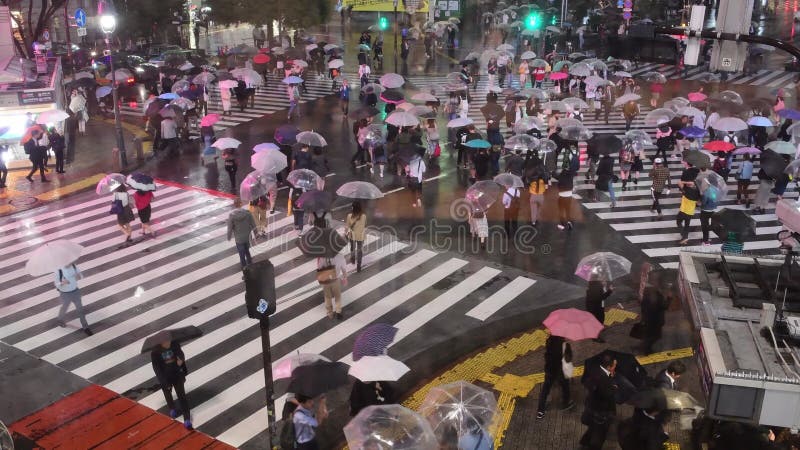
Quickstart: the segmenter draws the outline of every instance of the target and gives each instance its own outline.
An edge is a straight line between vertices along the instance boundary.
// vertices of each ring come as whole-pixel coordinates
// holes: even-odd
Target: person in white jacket
[[[409,163],[406,167],[406,173],[408,178],[409,190],[414,194],[414,201],[411,206],[417,207],[421,207],[421,191],[423,179],[423,175],[426,170],[426,166],[424,160],[420,155],[416,155]]]

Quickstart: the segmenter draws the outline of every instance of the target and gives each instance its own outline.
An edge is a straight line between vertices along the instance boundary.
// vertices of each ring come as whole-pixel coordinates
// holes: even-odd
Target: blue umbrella
[[[162,99],[169,100],[173,100],[179,97],[177,94],[173,93],[169,92],[171,93],[164,93],[158,96],[160,97],[157,98]]]
[[[275,130],[274,137],[275,141],[282,145],[291,145],[296,143],[296,137],[300,130],[295,126],[290,124],[282,125]]]
[[[96,91],[96,98],[100,98],[104,97],[108,95],[112,92],[112,88],[109,86],[101,86],[103,87],[99,87]]]
[[[197,101],[202,95],[202,93],[201,89],[189,89],[182,91],[180,94],[179,93],[180,97],[186,98],[193,101]]]
[[[469,148],[479,149],[480,148],[489,148],[493,145],[490,142],[482,139],[475,139],[467,142],[463,145]]]
[[[304,80],[302,78],[295,76],[291,76],[287,77],[282,80],[282,83],[287,84],[299,84],[303,83]]]
[[[799,120],[800,118],[800,111],[793,109],[792,109],[785,108],[779,111],[778,110],[778,115],[783,118],[794,120]]]
[[[365,356],[379,356],[385,354],[387,348],[393,342],[398,329],[390,324],[382,323],[375,323],[363,329],[355,339],[353,349],[353,360],[356,361]]]
[[[701,138],[706,135],[707,131],[701,128],[693,126],[682,128],[679,132],[688,138]]]

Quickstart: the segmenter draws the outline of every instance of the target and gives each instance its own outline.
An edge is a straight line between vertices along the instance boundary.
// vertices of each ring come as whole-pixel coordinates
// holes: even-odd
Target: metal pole
[[[68,8],[69,0],[66,0],[64,6],[64,21],[65,31],[67,50],[67,55],[70,61],[70,65],[71,67],[72,59],[71,41],[69,25]]]
[[[107,48],[109,52],[110,69],[112,74],[112,88],[114,107],[114,116],[117,147],[119,151],[120,164],[123,169],[127,167],[127,160],[123,135],[120,118],[118,92],[117,83],[113,60],[113,55],[110,42],[110,35],[106,34],[106,40]]]
[[[259,319],[262,345],[262,355],[264,371],[266,392],[268,419],[268,448],[273,449],[273,438],[275,435],[275,409],[273,395],[274,397],[274,387],[272,369],[271,349],[269,331],[269,316]]]
[[[394,3],[394,70],[396,74],[398,71],[398,63],[397,59],[398,53],[398,32],[399,24],[397,20],[397,0],[395,0]]]

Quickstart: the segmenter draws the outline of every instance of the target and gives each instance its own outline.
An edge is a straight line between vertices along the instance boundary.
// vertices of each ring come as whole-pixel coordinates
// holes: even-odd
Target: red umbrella
[[[201,119],[200,125],[203,126],[211,126],[218,122],[221,118],[220,114],[213,113],[212,114],[208,114]]]
[[[41,126],[37,125],[33,125],[26,130],[23,136],[20,141],[23,144],[27,143],[33,136],[34,133],[38,131],[39,133],[43,133],[44,132]]]
[[[692,92],[687,95],[688,100],[692,102],[699,102],[704,100],[708,97],[707,96],[701,92]]]
[[[552,335],[559,336],[571,341],[577,341],[585,339],[593,339],[598,337],[600,332],[604,326],[589,312],[572,308],[553,310],[543,322]]]
[[[269,56],[263,53],[259,53],[253,57],[253,62],[257,64],[265,64],[269,62],[270,60]]]
[[[734,149],[735,145],[729,142],[721,141],[711,141],[704,144],[703,147],[704,149],[717,152],[721,151],[724,152],[730,151]]]

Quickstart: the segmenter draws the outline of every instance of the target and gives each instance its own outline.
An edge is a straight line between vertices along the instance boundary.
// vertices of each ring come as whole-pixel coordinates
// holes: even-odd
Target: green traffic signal
[[[555,15],[552,17],[551,24],[552,25],[557,25],[557,17]]]
[[[539,17],[535,14],[529,14],[525,19],[525,27],[526,29],[530,29],[532,30],[538,28],[539,24]]]
[[[386,30],[388,27],[388,19],[385,17],[380,17],[379,20],[379,28],[382,30]]]

